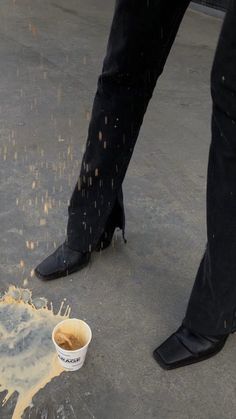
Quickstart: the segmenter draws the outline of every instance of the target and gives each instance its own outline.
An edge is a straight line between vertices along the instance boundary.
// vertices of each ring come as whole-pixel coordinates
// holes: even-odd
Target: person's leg
[[[232,0],[226,15],[219,40],[211,73],[211,88],[213,104],[212,121],[212,139],[209,156],[207,187],[207,246],[197,274],[182,327],[156,350],[156,359],[162,363],[164,357],[169,363],[169,367],[176,367],[199,361],[216,353],[222,348],[229,333],[236,330],[236,177],[236,33],[235,29],[236,23],[236,0]]]
[[[189,302],[184,322],[186,326],[201,333],[210,334],[220,334],[229,333],[236,328],[236,30],[236,1],[233,1],[227,14],[220,37],[211,75],[213,107],[212,124],[212,139],[209,156],[207,194],[207,223],[208,237],[206,250],[198,271]]]
[[[82,160],[80,175],[73,192],[68,209],[67,241],[70,247],[79,251],[93,251],[105,227],[110,214],[118,216],[115,222],[124,229],[124,214],[122,188],[122,184],[138,135],[146,109],[158,77],[161,73],[178,28],[189,2],[188,0],[180,0],[170,4],[164,0],[139,1],[135,0],[117,0],[105,57],[101,75],[99,76],[97,90],[94,101],[85,153]],[[116,199],[120,195],[120,200]]]
[[[118,227],[122,230],[122,236],[125,243],[127,242],[125,235],[125,214],[122,184],[117,193],[116,198],[111,211],[106,221],[103,233],[100,237],[98,242],[95,248],[96,252],[102,250],[108,247],[111,243],[115,229]]]
[[[98,79],[97,89],[94,101],[85,152],[82,159],[80,173],[70,200],[68,210],[67,239],[56,251],[37,266],[35,270],[36,276],[45,279],[52,279],[67,275],[84,267],[88,263],[91,252],[97,248],[100,240],[110,223],[121,227],[124,234],[124,222],[125,218],[123,202],[122,183],[126,173],[146,110],[157,80],[162,71],[182,18],[190,0],[179,0],[175,2],[169,2],[165,0],[117,0],[102,71]]]

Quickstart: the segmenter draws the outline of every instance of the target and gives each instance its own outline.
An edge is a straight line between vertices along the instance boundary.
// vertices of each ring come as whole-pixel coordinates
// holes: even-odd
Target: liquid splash
[[[70,306],[66,307],[62,316],[64,301],[62,302],[58,313],[54,315],[52,303],[49,309],[46,298],[32,298],[32,292],[28,289],[17,288],[11,285],[8,290],[0,299],[0,391],[8,391],[2,403],[3,406],[15,392],[19,393],[12,419],[20,419],[25,409],[31,405],[34,395],[55,377],[60,375],[64,371],[58,361],[54,346],[51,339],[51,333],[56,324],[70,315]]]

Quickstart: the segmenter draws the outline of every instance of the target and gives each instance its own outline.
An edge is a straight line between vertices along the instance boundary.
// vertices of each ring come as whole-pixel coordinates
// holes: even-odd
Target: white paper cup
[[[55,346],[60,364],[67,370],[71,371],[75,371],[80,369],[83,365],[86,357],[87,350],[92,338],[92,333],[90,328],[87,323],[79,319],[74,318],[64,320],[57,324],[53,330],[52,335],[52,339]],[[58,332],[72,335],[77,338],[83,345],[80,349],[72,350],[66,350],[59,346],[55,339]]]

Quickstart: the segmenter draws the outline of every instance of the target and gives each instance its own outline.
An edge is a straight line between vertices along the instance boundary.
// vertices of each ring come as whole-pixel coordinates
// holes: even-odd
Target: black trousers
[[[115,9],[105,57],[94,100],[85,153],[82,160],[80,173],[70,200],[68,208],[67,242],[71,247],[80,251],[93,251],[106,226],[111,221],[122,229],[124,238],[125,218],[122,185],[135,145],[144,116],[158,78],[161,74],[183,16],[190,0],[179,0],[170,4],[165,0],[116,0]],[[207,199],[207,224],[208,234],[206,250],[199,268],[184,320],[184,324],[193,330],[210,335],[230,333],[236,326],[236,257],[236,107],[235,95],[236,89],[236,23],[235,0],[230,5],[222,30],[212,70],[211,85],[213,104],[212,127],[212,140],[209,157]]]

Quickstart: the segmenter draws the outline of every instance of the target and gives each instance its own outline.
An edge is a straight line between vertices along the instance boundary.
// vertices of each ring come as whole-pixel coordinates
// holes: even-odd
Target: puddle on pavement
[[[55,325],[62,320],[69,317],[70,313],[70,306],[64,307],[64,301],[62,302],[58,313],[54,314],[52,303],[49,308],[46,298],[33,298],[30,290],[18,288],[14,286],[10,286],[8,290],[0,299],[0,392],[8,391],[2,403],[4,405],[15,391],[19,394],[12,419],[20,419],[25,409],[32,404],[32,399],[36,393],[55,377],[59,375],[64,371],[58,361],[54,346],[51,339],[51,334]]]

